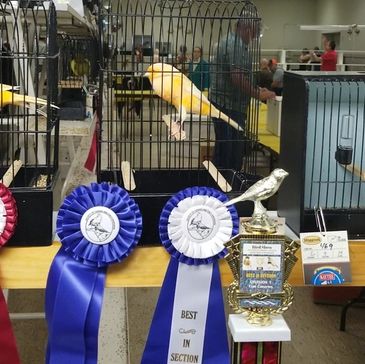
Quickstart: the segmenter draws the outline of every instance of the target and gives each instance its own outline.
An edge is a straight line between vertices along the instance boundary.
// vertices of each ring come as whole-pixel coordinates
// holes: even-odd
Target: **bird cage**
[[[60,98],[60,108],[59,115],[61,120],[84,120],[86,117],[91,118],[92,110],[92,97],[87,95],[88,89],[96,86],[99,69],[98,62],[98,47],[97,40],[94,36],[76,35],[63,33],[58,34],[58,44],[60,53],[59,66],[59,87],[61,91]]]
[[[66,33],[60,33],[57,38],[60,55],[59,62],[59,82],[68,82],[72,88],[85,86],[91,84],[95,85],[99,70],[97,61],[98,59],[98,48],[97,39],[92,36],[86,36],[70,35]]]
[[[161,0],[105,0],[100,2],[99,31],[101,65],[100,106],[99,112],[100,128],[97,169],[99,181],[111,181],[125,187],[138,202],[146,223],[141,243],[158,241],[158,219],[162,208],[171,195],[184,188],[191,186],[208,186],[220,189],[232,197],[238,196],[256,181],[256,157],[252,150],[257,141],[258,119],[258,104],[254,82],[254,75],[257,69],[260,49],[260,20],[256,8],[251,2],[234,0],[197,1]],[[239,206],[241,215],[252,214],[251,206]]]
[[[284,75],[284,93],[282,109],[282,117],[280,166],[290,173],[279,192],[278,207],[280,215],[284,216],[290,227],[296,232],[318,231],[316,224],[314,209],[322,208],[326,225],[328,230],[347,230],[351,237],[365,236],[364,222],[365,206],[365,130],[364,122],[365,108],[365,75],[361,73],[349,73],[291,72]]]
[[[57,70],[58,54],[56,42],[56,12],[52,2],[2,1],[0,5],[0,68],[0,179],[9,168],[13,179],[10,187],[17,203],[19,217],[15,234],[9,243],[15,245],[46,245],[51,243],[52,233],[53,189],[58,167],[58,118],[55,103],[57,99]],[[17,174],[13,162],[18,160],[23,164]]]

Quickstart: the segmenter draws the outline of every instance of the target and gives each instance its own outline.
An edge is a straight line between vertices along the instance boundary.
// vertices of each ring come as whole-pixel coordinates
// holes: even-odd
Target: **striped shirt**
[[[213,53],[214,55],[210,68],[210,76],[211,80],[209,96],[210,100],[220,106],[230,110],[246,113],[247,107],[249,103],[250,99],[249,95],[244,94],[243,90],[238,89],[237,85],[234,85],[231,78],[231,73],[238,70],[247,75],[252,83],[252,59],[248,47],[240,37],[235,33],[229,33],[226,38],[221,40]]]

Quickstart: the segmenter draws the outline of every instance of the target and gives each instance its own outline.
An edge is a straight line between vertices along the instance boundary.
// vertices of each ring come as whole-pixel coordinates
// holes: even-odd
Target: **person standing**
[[[277,60],[272,58],[269,62],[269,67],[271,71],[273,74],[273,81],[271,85],[271,89],[274,91],[277,96],[282,96],[283,86],[284,70],[280,67],[278,67]]]
[[[321,62],[317,60],[312,60],[312,56],[311,58],[311,62],[310,62],[312,65],[312,71],[320,71],[320,66]],[[313,48],[313,52],[317,57],[317,59],[320,59],[322,55],[322,52],[320,51],[318,46],[317,46]]]
[[[313,52],[315,51],[311,52],[311,59],[314,61],[320,61],[321,65],[320,70],[323,71],[336,71],[337,61],[336,43],[325,38],[324,43],[324,49],[325,51],[320,58]]]
[[[310,66],[306,65],[311,61],[311,55],[308,49],[304,47],[299,58],[300,63],[303,63],[299,66],[299,70],[303,71],[307,71],[310,70]]]
[[[259,24],[248,22],[240,19],[235,25],[235,29],[224,38],[222,38],[215,48],[214,53],[213,60],[210,65],[210,82],[209,99],[216,107],[239,124],[244,130],[247,113],[251,97],[254,97],[264,101],[270,98],[274,98],[276,94],[264,88],[260,88],[254,85],[253,76],[253,69],[250,45],[251,41],[259,36]],[[215,144],[213,162],[218,168],[240,170],[242,166],[243,157],[250,152],[252,141],[247,132],[240,132],[230,126],[225,122],[217,118],[212,118],[214,123],[215,135]],[[247,14],[247,18],[253,17],[251,14]]]
[[[186,75],[188,71],[187,68],[188,68],[188,64],[190,61],[189,57],[187,55],[187,49],[186,45],[181,45],[179,49],[179,53],[177,56],[173,65],[180,71],[184,74]]]
[[[210,82],[209,67],[209,63],[202,58],[202,47],[195,47],[193,53],[192,61],[189,64],[188,72],[188,76],[197,88],[202,91],[209,89]]]
[[[269,66],[269,60],[265,58],[262,58],[260,62],[260,71],[258,72],[257,81],[257,85],[262,88],[264,88],[271,89],[271,85],[273,81],[273,74],[270,69]]]

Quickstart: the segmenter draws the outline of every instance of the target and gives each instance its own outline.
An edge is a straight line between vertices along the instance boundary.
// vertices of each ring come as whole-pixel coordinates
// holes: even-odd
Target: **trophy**
[[[278,190],[283,180],[288,174],[285,170],[278,168],[273,171],[268,177],[261,179],[240,196],[229,201],[226,205],[227,206],[240,202],[249,200],[254,202],[254,211],[252,217],[249,221],[244,223],[245,228],[247,232],[252,233],[271,234],[276,232],[277,227],[274,221],[267,216],[267,211],[260,201],[265,200],[274,195]]]
[[[289,308],[293,301],[294,296],[293,289],[288,282],[289,276],[297,260],[295,254],[300,246],[299,242],[291,240],[279,232],[276,221],[270,218],[261,202],[275,194],[288,173],[282,169],[275,169],[269,176],[260,180],[240,196],[228,202],[226,206],[239,202],[249,200],[254,202],[254,211],[252,217],[244,223],[245,232],[236,236],[225,244],[227,251],[226,259],[233,274],[234,280],[228,288],[228,301],[235,314],[229,316],[229,326],[232,337],[232,363],[237,364],[245,363],[248,357],[257,356],[256,364],[270,360],[271,363],[280,363],[281,342],[290,340],[290,330],[281,314]]]

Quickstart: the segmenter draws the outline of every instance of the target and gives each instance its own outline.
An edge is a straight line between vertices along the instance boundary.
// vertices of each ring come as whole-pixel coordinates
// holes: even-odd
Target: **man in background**
[[[209,97],[216,107],[239,124],[245,132],[239,132],[220,119],[213,118],[215,133],[215,145],[213,161],[217,168],[241,170],[244,156],[251,152],[252,142],[250,132],[245,124],[251,97],[257,98],[262,101],[276,97],[274,93],[266,89],[256,86],[253,77],[253,68],[252,59],[257,53],[260,23],[251,20],[253,15],[249,13],[243,15],[243,19],[238,21],[233,30],[220,40],[215,50],[213,61],[210,65],[210,90]],[[252,45],[254,38],[257,42]]]
[[[273,74],[270,69],[269,67],[269,63],[268,59],[264,58],[260,60],[260,70],[258,73],[257,81],[257,85],[261,88],[264,88],[271,89],[271,85],[273,81]]]
[[[278,64],[276,59],[271,59],[269,62],[269,67],[271,71],[273,74],[273,81],[271,85],[272,92],[273,90],[277,96],[282,96],[283,86],[284,70],[280,67],[278,67]]]

